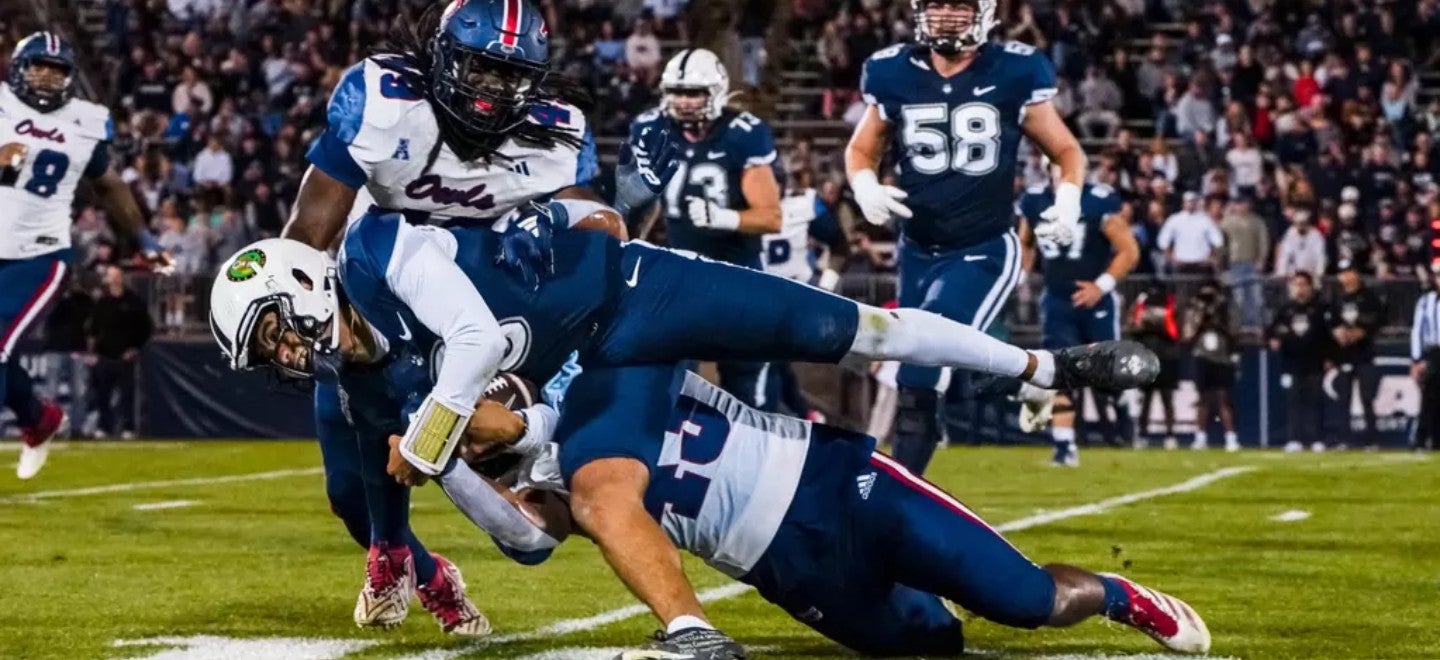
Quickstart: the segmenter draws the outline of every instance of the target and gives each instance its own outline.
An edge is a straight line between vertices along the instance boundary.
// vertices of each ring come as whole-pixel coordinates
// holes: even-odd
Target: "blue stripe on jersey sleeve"
[[[346,70],[333,93],[327,106],[326,117],[329,124],[328,132],[332,132],[345,145],[352,143],[361,128],[366,104],[365,73],[365,62],[361,61]]]
[[[333,125],[323,132],[312,144],[307,154],[307,158],[311,164],[333,178],[349,187],[357,190],[365,184],[368,178],[366,174],[350,154],[347,144],[335,133]]]
[[[391,258],[394,252],[400,225],[404,223],[403,216],[397,213],[372,210],[358,218],[347,232],[343,241],[338,266],[339,273],[346,295],[362,316],[377,319],[373,307],[388,289],[385,276]]]
[[[581,147],[577,156],[577,167],[574,185],[586,185],[599,174],[599,163],[593,131],[587,126]]]
[[[105,136],[104,140],[111,143],[114,139],[115,133],[113,118],[107,114],[105,121]]]
[[[109,170],[110,160],[109,142],[105,141],[97,143],[83,173],[83,177],[88,178],[97,178],[103,175]]]

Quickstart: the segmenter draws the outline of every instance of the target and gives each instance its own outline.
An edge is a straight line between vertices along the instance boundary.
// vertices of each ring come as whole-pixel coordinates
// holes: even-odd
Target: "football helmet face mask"
[[[37,32],[20,41],[12,54],[7,75],[7,81],[13,93],[24,103],[41,112],[50,112],[64,106],[73,97],[74,73],[77,67],[75,52],[70,45],[51,32]]]
[[[729,79],[723,63],[713,52],[703,49],[687,49],[679,53],[670,60],[662,73],[661,82],[662,99],[661,110],[688,131],[701,131],[708,123],[720,118],[729,99]]]
[[[998,24],[996,17],[999,0],[910,0],[915,24],[915,38],[917,42],[942,54],[949,55],[977,49],[987,41],[990,33]]]
[[[328,254],[295,241],[284,239],[268,239],[251,244],[224,262],[211,289],[210,327],[232,369],[241,370],[272,366],[282,377],[305,380],[332,376],[339,366],[340,306],[335,266]]]
[[[438,29],[430,44],[432,64],[432,92],[437,109],[450,117],[459,129],[484,137],[505,133],[526,120],[532,107],[539,100],[541,87],[549,72],[549,34],[542,15],[528,0],[454,0],[442,13]]]

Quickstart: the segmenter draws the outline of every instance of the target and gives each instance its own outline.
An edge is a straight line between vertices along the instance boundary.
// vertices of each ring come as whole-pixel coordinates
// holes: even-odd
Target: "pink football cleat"
[[[415,583],[413,559],[407,546],[391,547],[383,543],[371,545],[367,560],[365,583],[357,600],[353,615],[358,627],[392,628],[402,623],[408,614],[409,605]]]
[[[437,565],[437,571],[430,583],[418,585],[417,592],[421,603],[432,615],[447,634],[467,637],[481,637],[489,635],[492,630],[490,622],[467,597],[465,584],[458,568],[439,554],[431,553]]]
[[[68,418],[60,407],[48,401],[43,403],[40,419],[33,427],[22,429],[22,447],[17,466],[17,478],[22,479],[29,479],[34,477],[46,463],[51,441],[67,424]]]
[[[1203,654],[1208,652],[1211,646],[1211,636],[1206,625],[1194,609],[1183,601],[1158,591],[1150,589],[1120,576],[1102,573],[1102,577],[1114,580],[1122,586],[1128,594],[1130,602],[1129,612],[1111,618],[1143,632],[1170,650],[1190,654]]]

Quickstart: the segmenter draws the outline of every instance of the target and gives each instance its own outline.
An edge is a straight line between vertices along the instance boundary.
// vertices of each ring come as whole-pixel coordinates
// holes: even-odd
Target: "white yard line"
[[[997,531],[1008,532],[1029,529],[1076,517],[1101,514],[1118,507],[1160,497],[1197,490],[1221,480],[1256,470],[1255,466],[1234,466],[1213,471],[1170,486],[1123,495],[1079,506],[1041,513],[994,526]],[[588,617],[562,620],[528,631],[495,636],[469,644],[443,649],[437,649],[403,657],[399,660],[448,660],[475,652],[490,646],[552,638],[591,630],[647,613],[649,609],[639,604],[633,604]],[[699,592],[700,601],[708,603],[736,597],[752,591],[751,587],[738,583],[732,583]]]
[[[203,486],[242,482],[269,480],[293,477],[318,475],[323,473],[323,468],[315,468],[293,469],[223,476],[141,482],[132,482],[65,490],[42,491],[18,494],[0,498],[0,504],[24,503],[47,499],[93,495],[172,487]]]
[[[172,509],[189,507],[200,503],[195,500],[169,500],[164,501],[136,504],[131,508],[137,511],[151,511]]]
[[[1296,522],[1310,518],[1312,514],[1310,512],[1302,510],[1288,510],[1270,517],[1269,520],[1277,522]]]

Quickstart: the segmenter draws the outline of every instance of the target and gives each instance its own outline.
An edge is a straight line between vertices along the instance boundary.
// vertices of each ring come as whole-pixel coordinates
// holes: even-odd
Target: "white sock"
[[[1074,428],[1055,427],[1050,430],[1054,444],[1074,444],[1076,435]]]
[[[666,631],[666,635],[672,635],[680,631],[693,628],[714,629],[712,625],[703,619],[689,615],[683,615],[674,619],[667,624]]]
[[[1226,432],[1224,436],[1226,444],[1238,444],[1238,437],[1236,432]]]
[[[1037,362],[1037,366],[1035,371],[1028,382],[1038,387],[1044,388],[1048,388],[1052,386],[1054,382],[1055,372],[1055,363],[1053,353],[1042,350],[1030,353],[1035,356]]]
[[[1204,431],[1197,431],[1194,435],[1194,442],[1198,444],[1206,444],[1208,441],[1208,434]]]
[[[867,305],[857,305],[861,320],[848,355],[868,361],[892,360],[922,366],[959,368],[1012,377],[1021,375],[1028,366],[1030,354],[1024,350],[994,338],[975,328],[922,310],[906,308],[887,310]],[[1053,378],[1053,359],[1049,359],[1049,377],[1043,383],[1039,379],[1039,369],[1031,382],[1045,387]],[[1043,369],[1046,359],[1036,352]]]

